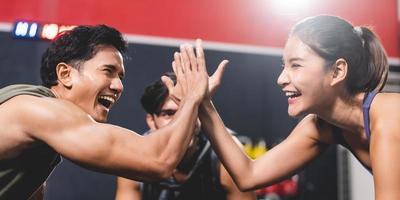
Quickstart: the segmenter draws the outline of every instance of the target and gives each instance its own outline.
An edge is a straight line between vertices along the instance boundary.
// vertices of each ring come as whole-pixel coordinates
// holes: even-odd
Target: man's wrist
[[[209,98],[204,98],[201,102],[200,107],[199,105],[199,110],[200,112],[204,112],[207,113],[207,109],[208,110],[212,109],[213,105],[211,99]]]

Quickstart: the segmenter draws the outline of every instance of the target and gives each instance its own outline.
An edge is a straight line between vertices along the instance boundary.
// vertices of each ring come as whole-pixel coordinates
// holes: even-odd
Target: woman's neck
[[[362,108],[364,96],[365,93],[359,93],[354,96],[350,97],[338,97],[332,104],[329,109],[325,109],[316,114],[322,119],[342,129],[346,130],[350,132],[358,133],[362,133],[364,131],[363,116],[363,112]]]

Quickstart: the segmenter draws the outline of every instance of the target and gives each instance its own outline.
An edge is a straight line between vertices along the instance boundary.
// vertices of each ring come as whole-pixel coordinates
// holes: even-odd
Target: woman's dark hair
[[[320,56],[325,59],[327,67],[331,66],[340,58],[346,60],[348,67],[348,71],[346,79],[346,86],[349,93],[353,95],[359,92],[369,92],[374,90],[379,91],[383,88],[386,82],[389,67],[387,57],[384,49],[381,43],[375,34],[368,28],[363,26],[355,27],[345,20],[338,17],[325,15],[318,16],[307,18],[301,21],[294,26],[290,34],[298,37],[307,45]]]

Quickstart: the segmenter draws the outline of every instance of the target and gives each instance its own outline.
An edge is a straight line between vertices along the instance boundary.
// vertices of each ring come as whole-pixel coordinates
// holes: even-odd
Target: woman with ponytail
[[[304,19],[294,26],[285,45],[283,56],[283,64],[282,71],[277,81],[288,99],[288,114],[292,117],[302,117],[301,121],[284,141],[256,160],[251,160],[236,144],[227,132],[223,123],[209,97],[205,98],[201,104],[199,114],[202,124],[222,162],[241,190],[250,190],[263,187],[277,182],[293,175],[326,150],[328,146],[338,144],[342,145],[350,150],[358,159],[374,176],[376,200],[400,200],[400,94],[381,92],[386,80],[388,69],[387,56],[380,42],[375,35],[369,28],[361,26],[355,27],[339,17],[323,15]]]

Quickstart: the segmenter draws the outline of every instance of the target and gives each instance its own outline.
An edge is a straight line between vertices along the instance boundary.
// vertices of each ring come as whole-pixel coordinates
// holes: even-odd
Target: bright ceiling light
[[[274,10],[279,13],[284,14],[300,14],[311,9],[313,5],[313,1],[316,1],[314,0],[268,0],[268,1]]]

